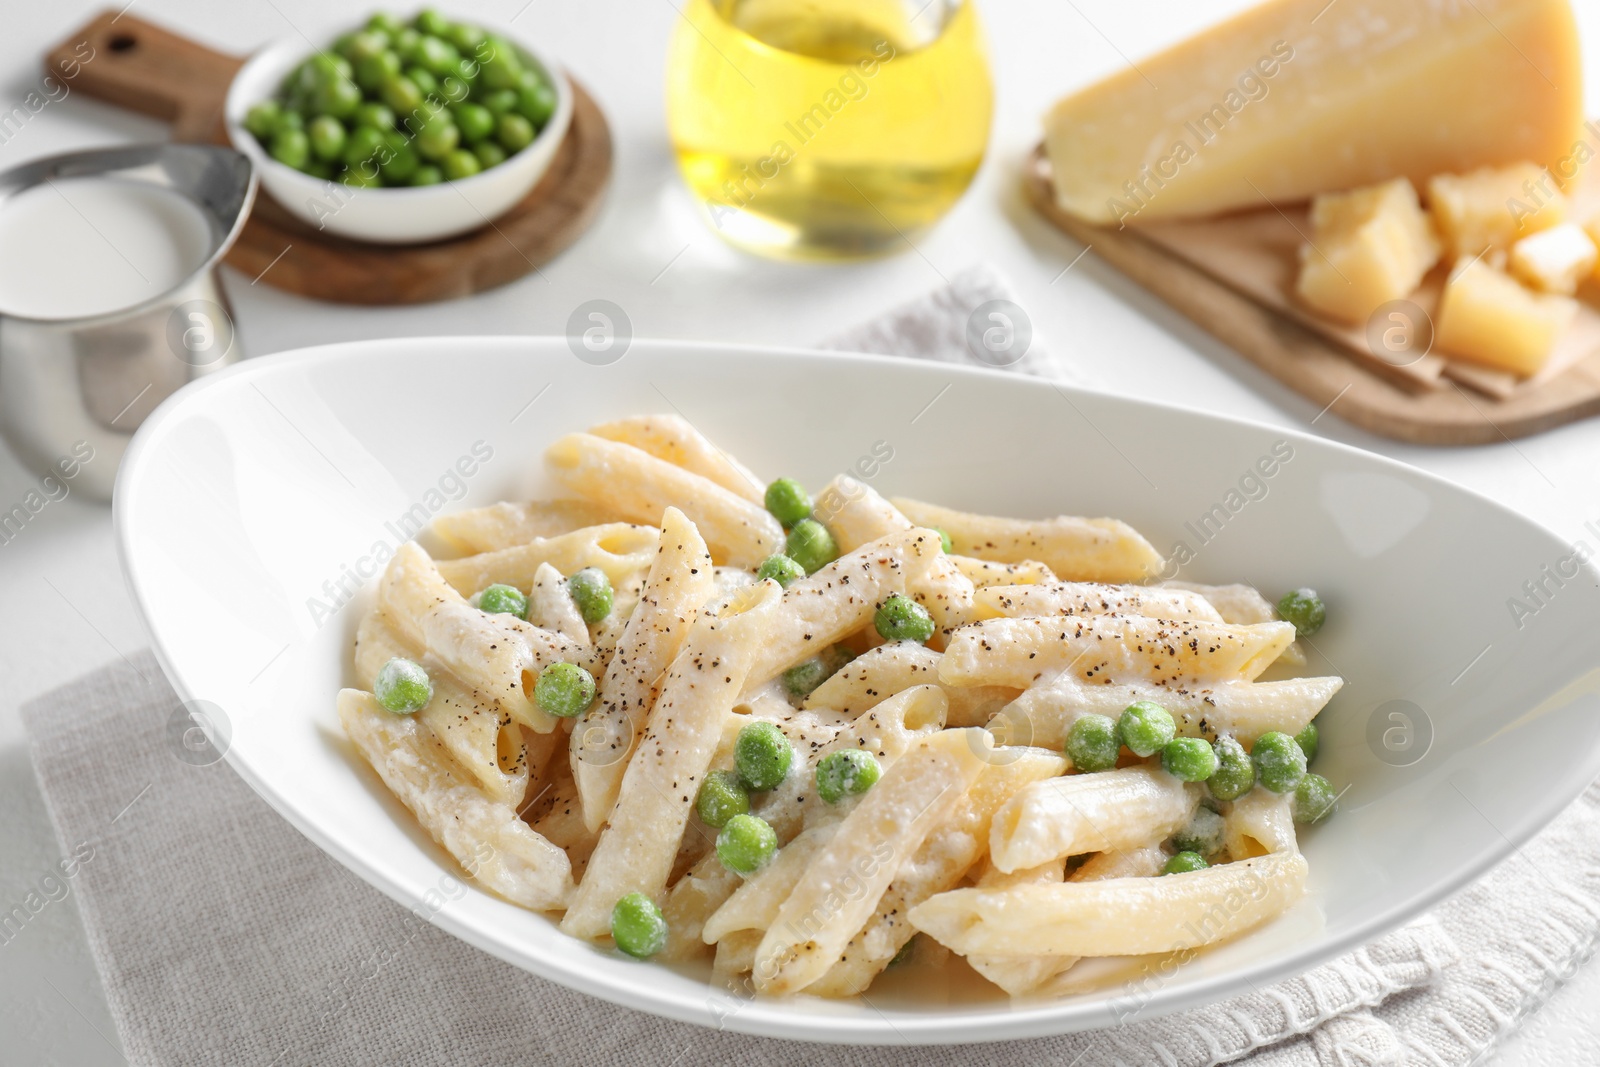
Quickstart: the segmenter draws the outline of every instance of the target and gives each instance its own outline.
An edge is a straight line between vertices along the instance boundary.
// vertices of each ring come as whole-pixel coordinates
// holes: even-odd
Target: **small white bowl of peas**
[[[547,171],[572,119],[572,90],[558,66],[527,43],[504,31],[424,9],[407,19],[383,11],[318,50],[299,40],[283,41],[257,52],[235,76],[224,107],[231,143],[255,162],[265,190],[288,210],[317,229],[364,242],[403,244],[441,240],[483,227],[518,203]]]

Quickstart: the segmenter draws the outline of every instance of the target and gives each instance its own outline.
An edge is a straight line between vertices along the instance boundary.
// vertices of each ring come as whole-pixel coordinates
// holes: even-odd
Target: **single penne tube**
[[[712,595],[714,584],[709,552],[696,527],[680,509],[668,507],[662,517],[661,536],[637,604],[598,684],[596,700],[575,724],[571,737],[571,761],[589,829],[597,831],[609,816],[652,703],[653,688],[680,651],[701,607]]]
[[[753,588],[743,600],[724,606],[716,617],[701,614],[669,669],[621,783],[616,803],[561,927],[572,936],[597,937],[607,933],[614,903],[632,891],[661,899],[699,787],[752,661],[767,640],[783,594],[776,581],[768,580]]]
[[[461,555],[484,553],[570,533],[582,528],[618,522],[618,513],[587,500],[549,500],[525,502],[507,502],[441,515],[432,522],[431,531],[438,539]]]
[[[752,930],[738,931],[717,942],[712,971],[713,983],[736,989],[743,985],[740,976],[749,974],[753,966],[755,954],[760,944],[761,932]]]
[[[752,975],[758,992],[780,995],[801,990],[822,976],[872,915],[878,900],[902,865],[956,806],[985,767],[992,743],[982,730],[946,730],[934,735],[900,759],[858,803],[814,860],[783,904],[758,949]]]
[[[816,995],[842,997],[863,993],[915,933],[903,919],[913,906],[956,885],[983,857],[994,812],[1026,785],[1063,773],[1067,763],[1059,754],[1039,749],[996,749],[951,816],[931,833],[887,887],[863,928],[849,940],[839,958],[804,991]]]
[[[943,557],[936,532],[913,529],[895,533],[857,548],[786,588],[774,630],[751,670],[747,684],[753,689],[827,648],[831,644],[870,625],[877,607],[893,593],[902,592],[936,560]]]
[[[1015,700],[995,713],[987,725],[1000,744],[1031,744],[1060,749],[1078,716],[1093,713],[1115,718],[1131,703],[1148,700],[1162,705],[1174,716],[1178,734],[1215,740],[1221,734],[1233,735],[1248,748],[1263,733],[1274,731],[1298,734],[1344,685],[1339,677],[1298,678],[1264,682],[1233,680],[1172,689],[1145,682],[1101,685],[1065,674],[1053,682],[1024,690]]]
[[[659,531],[653,526],[624,523],[613,523],[601,526],[588,527],[554,537],[538,539],[496,551],[437,563],[441,576],[463,596],[469,597],[494,583],[508,584],[524,591],[530,589],[541,566],[548,564],[565,576],[590,566],[604,571],[615,587],[649,568],[659,546]]]
[[[842,551],[848,552],[887,536],[913,529],[915,525],[872,488],[849,476],[840,474],[818,495],[813,513],[834,535]],[[941,634],[969,621],[973,585],[942,552],[927,567],[908,577],[905,592],[927,609]]]
[[[1231,858],[1239,860],[1269,853],[1296,851],[1298,847],[1290,794],[1279,795],[1263,788],[1256,788],[1232,803],[1223,817],[1224,839]]]
[[[1225,940],[1280,914],[1303,895],[1308,870],[1304,858],[1296,852],[1281,852],[1173,876],[1017,886],[1000,890],[959,889],[935,896],[912,910],[909,922],[957,953],[999,955],[1117,956],[1179,951]]]
[[[999,585],[1023,585],[1057,581],[1056,576],[1044,564],[1031,560],[1015,563],[999,563],[958,554],[949,554],[948,558],[957,571],[969,580],[976,589]]]
[[[1153,766],[1143,765],[1116,770],[1052,778],[1025,787],[1000,808],[991,822],[989,843],[991,863],[1002,872],[1031,867],[1069,856],[1141,846],[1164,837],[1186,824],[1199,800],[1199,790]]]
[[[413,542],[399,547],[380,580],[377,603],[405,644],[425,649],[428,657],[441,664],[460,681],[507,712],[513,720],[544,734],[556,728],[558,720],[539,709],[531,699],[539,671],[556,662],[571,662],[592,671],[597,668],[593,648],[577,645],[560,635],[540,629],[510,615],[485,613],[473,607],[444,580],[428,556]]]
[[[545,561],[536,570],[529,595],[527,621],[543,629],[560,634],[578,645],[592,645],[590,632],[576,604],[567,590],[565,579],[559,570]]]
[[[716,563],[754,569],[768,556],[783,551],[785,540],[781,526],[762,506],[732,492],[709,479],[657,458],[638,447],[579,432],[561,437],[545,451],[546,465],[552,476],[571,491],[615,509],[634,522],[655,522],[668,506],[680,506],[706,540]]]
[[[1165,619],[1195,619],[1221,623],[1224,619],[1205,597],[1189,591],[1156,587],[1083,582],[1054,581],[1035,584],[992,586],[977,590],[974,596],[973,619],[977,620],[1004,617],[1105,615],[1109,614],[1141,616]]]
[[[953,553],[1002,563],[1041,562],[1060,578],[1073,581],[1140,582],[1158,572],[1163,560],[1150,543],[1128,524],[1116,519],[1063,516],[1038,520],[1010,519],[963,512],[906,498],[891,498],[891,503],[914,524],[944,530],[951,538]]]
[[[428,670],[433,689],[432,699],[416,715],[491,799],[517,805],[526,793],[531,773],[523,728],[496,704],[475,694],[421,651],[405,646],[381,612],[372,611],[359,624],[355,648],[356,677],[361,686],[371,692],[379,669],[392,658],[401,657],[420,661]]]
[[[807,829],[782,847],[768,866],[745,879],[721,906],[706,921],[701,933],[702,940],[709,944],[718,942],[735,933],[765,930],[818,854],[833,836],[838,824],[830,822]]]
[[[432,733],[413,716],[395,715],[383,709],[369,692],[347,689],[338,694],[337,712],[347,735],[392,793],[410,810],[424,829],[478,882],[509,901],[540,912],[565,907],[573,891],[570,861],[563,851],[522,822],[512,805],[490,799],[464,775]]]
[[[750,470],[697,431],[686,419],[674,414],[634,416],[591,427],[588,432],[595,436],[634,446],[661,460],[692,472],[753,503],[764,506],[765,486]]]
[[[1093,854],[1075,870],[1068,880],[1075,881],[1100,881],[1115,878],[1152,877],[1159,875],[1168,859],[1168,855],[1160,848],[1159,843],[1153,841],[1143,846]]]
[[[1145,681],[1172,689],[1231,679],[1251,680],[1267,669],[1294,637],[1294,628],[1289,622],[1241,626],[1195,620],[1167,620],[1124,615],[995,618],[967,626],[952,635],[940,665],[940,682],[947,685],[1002,685],[1024,688],[1065,675],[1096,683]]]
[[[937,683],[941,652],[910,642],[891,642],[872,648],[836,672],[806,698],[802,706],[808,708],[829,708],[850,716],[858,715],[894,695],[914,686]],[[972,687],[950,687],[944,691],[948,701],[947,725],[959,727],[984,725],[992,715],[1015,699],[1018,692],[1012,688],[976,686]]]
[[[1275,621],[1279,618],[1275,608],[1255,587],[1244,584],[1208,585],[1176,581],[1161,582],[1161,587],[1192,592],[1205,598],[1221,616],[1224,622],[1239,624],[1251,624]],[[1305,666],[1306,656],[1297,640],[1284,650],[1277,662],[1290,667]]]

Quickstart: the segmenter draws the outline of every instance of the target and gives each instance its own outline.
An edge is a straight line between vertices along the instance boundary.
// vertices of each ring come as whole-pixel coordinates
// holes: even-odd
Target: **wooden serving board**
[[[225,262],[261,283],[317,299],[364,305],[408,304],[455,298],[497,287],[539,269],[575,241],[597,214],[612,173],[613,151],[609,127],[597,104],[581,85],[570,79],[575,105],[571,125],[547,173],[522,201],[484,228],[456,237],[420,245],[373,245],[340,238],[305,224],[261,190],[248,221]],[[45,54],[45,68],[76,91],[171,122],[174,141],[228,143],[221,116],[228,86],[245,59],[216,51],[129,14],[107,10]]]
[[[1366,351],[1357,332],[1311,321],[1280,292],[1265,289],[1257,276],[1243,283],[1218,266],[1229,259],[1213,246],[1224,230],[1240,256],[1256,251],[1270,256],[1269,243],[1281,239],[1279,213],[1269,208],[1182,227],[1163,226],[1144,233],[1132,225],[1122,230],[1090,224],[1059,209],[1042,147],[1034,152],[1024,179],[1026,197],[1041,215],[1140,285],[1309,401],[1361,428],[1396,440],[1429,445],[1491,444],[1537,433],[1600,413],[1600,340],[1584,324],[1557,354],[1566,369],[1511,386],[1501,376],[1431,355],[1405,366],[1391,366]],[[1201,240],[1213,245],[1201,257],[1193,245]]]

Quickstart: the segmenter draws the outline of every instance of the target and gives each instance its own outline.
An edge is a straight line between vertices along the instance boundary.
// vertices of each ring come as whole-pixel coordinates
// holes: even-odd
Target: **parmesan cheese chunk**
[[[1507,274],[1476,258],[1461,261],[1453,270],[1440,303],[1435,328],[1435,346],[1448,354],[1526,376],[1542,368],[1554,346],[1577,314],[1577,302],[1567,297],[1531,292]]]
[[[1452,257],[1474,257],[1488,249],[1493,253],[1505,253],[1520,239],[1561,224],[1566,220],[1567,202],[1550,173],[1538,164],[1523,162],[1500,168],[1483,168],[1468,174],[1439,174],[1428,182],[1429,209]]]
[[[1382,305],[1410,294],[1439,257],[1439,245],[1410,180],[1400,178],[1382,184],[1315,198],[1311,214],[1313,231],[1308,244],[1302,246],[1297,293],[1309,307],[1339,320],[1363,323]]]
[[[1600,257],[1594,241],[1583,228],[1573,223],[1565,223],[1522,239],[1513,246],[1510,258],[1511,273],[1531,288],[1544,292],[1568,295],[1575,293],[1580,282],[1593,272]]]

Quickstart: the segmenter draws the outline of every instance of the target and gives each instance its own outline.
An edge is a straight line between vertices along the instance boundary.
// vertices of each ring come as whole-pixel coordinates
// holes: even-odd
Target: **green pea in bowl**
[[[289,211],[316,229],[364,242],[402,245],[443,239],[481,228],[519,203],[547,172],[572,119],[573,91],[560,67],[531,43],[507,29],[448,19],[426,8],[406,21],[381,13],[319,49],[299,38],[277,42],[256,53],[241,69],[228,90],[224,114],[231,143],[254,162],[265,190]]]

